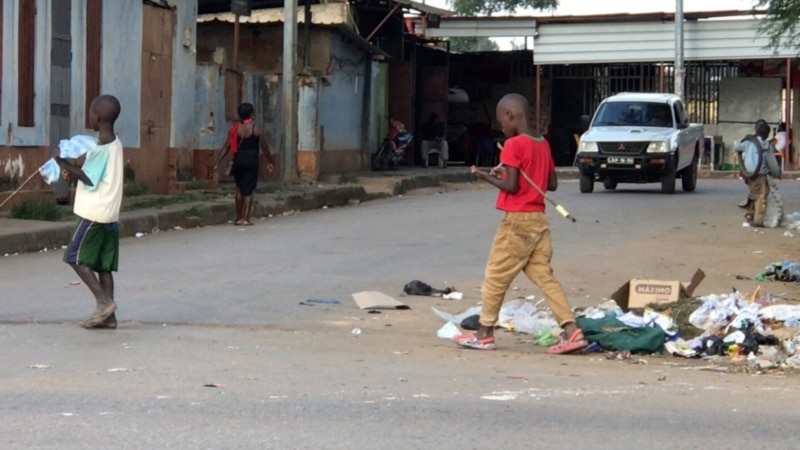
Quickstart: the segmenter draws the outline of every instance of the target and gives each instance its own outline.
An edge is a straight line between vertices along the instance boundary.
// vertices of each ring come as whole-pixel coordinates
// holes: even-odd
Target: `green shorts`
[[[118,268],[119,246],[119,234],[118,223],[105,224],[81,219],[77,226],[64,255],[64,262],[88,267],[96,272],[115,272]]]

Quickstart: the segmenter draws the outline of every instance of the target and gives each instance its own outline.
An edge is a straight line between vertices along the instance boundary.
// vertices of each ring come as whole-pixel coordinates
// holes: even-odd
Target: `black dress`
[[[238,150],[233,159],[232,174],[235,180],[236,185],[242,195],[247,196],[252,194],[256,187],[259,174],[259,139],[256,135],[240,139]]]

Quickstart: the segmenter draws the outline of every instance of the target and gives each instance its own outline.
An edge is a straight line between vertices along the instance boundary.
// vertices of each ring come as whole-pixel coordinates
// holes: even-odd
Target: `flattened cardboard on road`
[[[631,279],[619,288],[611,297],[625,312],[631,309],[644,308],[649,304],[658,303],[670,303],[675,302],[681,299],[687,299],[692,297],[695,290],[705,277],[704,271],[698,269],[687,286],[679,281],[669,281],[649,279]]]
[[[360,309],[391,309],[406,310],[411,308],[396,299],[381,292],[373,291],[365,291],[352,294],[353,297]]]

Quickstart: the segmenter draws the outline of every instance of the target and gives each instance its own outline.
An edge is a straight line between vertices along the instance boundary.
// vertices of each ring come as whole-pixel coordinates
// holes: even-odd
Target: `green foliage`
[[[757,0],[755,7],[756,10],[764,11],[764,16],[759,26],[758,32],[769,39],[769,48],[776,52],[782,48],[790,48],[800,51],[800,1],[794,0]]]
[[[123,195],[126,197],[133,197],[145,195],[148,191],[148,187],[145,183],[141,182],[131,182],[124,186]]]
[[[16,219],[31,220],[50,221],[54,222],[60,220],[62,216],[62,209],[56,204],[52,202],[40,201],[26,200],[13,207],[11,211],[11,217]]]
[[[194,181],[187,182],[185,186],[184,187],[185,190],[201,190],[206,188],[207,186],[207,182],[200,180],[192,180]]]
[[[498,12],[507,11],[512,13],[519,9],[530,8],[541,10],[550,10],[555,9],[558,5],[558,0],[489,0],[485,1],[479,0],[449,0],[455,13],[459,15],[469,16],[482,14],[491,15]],[[784,1],[791,2],[791,0],[782,0]]]
[[[189,218],[201,218],[203,214],[203,210],[200,207],[196,206],[192,206],[192,207],[185,209],[183,212],[184,217]]]
[[[347,173],[342,173],[339,178],[339,184],[354,184],[358,182],[358,178],[355,175]]]
[[[258,194],[264,194],[280,192],[283,188],[283,185],[279,183],[265,183],[260,186],[256,188],[254,192]]]
[[[500,50],[497,43],[488,38],[466,37],[449,38],[450,46],[450,50],[456,52],[473,52],[496,51]]]

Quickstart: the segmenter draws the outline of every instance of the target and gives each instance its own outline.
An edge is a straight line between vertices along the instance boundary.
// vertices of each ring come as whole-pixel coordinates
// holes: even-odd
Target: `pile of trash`
[[[652,305],[638,312],[625,311],[612,299],[595,306],[576,311],[577,321],[591,347],[600,351],[625,352],[642,354],[667,353],[678,357],[717,360],[725,357],[734,362],[748,362],[762,369],[778,367],[800,367],[800,304],[781,304],[768,294],[757,292],[749,298],[739,291],[684,300],[672,304]],[[553,345],[560,329],[551,312],[543,302],[530,297],[508,301],[503,305],[497,326],[510,331],[533,335],[535,344],[545,346]],[[475,306],[458,315],[449,314],[433,308],[434,313],[447,323],[438,332],[439,337],[449,339],[460,333],[458,326],[470,330],[477,329],[481,306]]]

